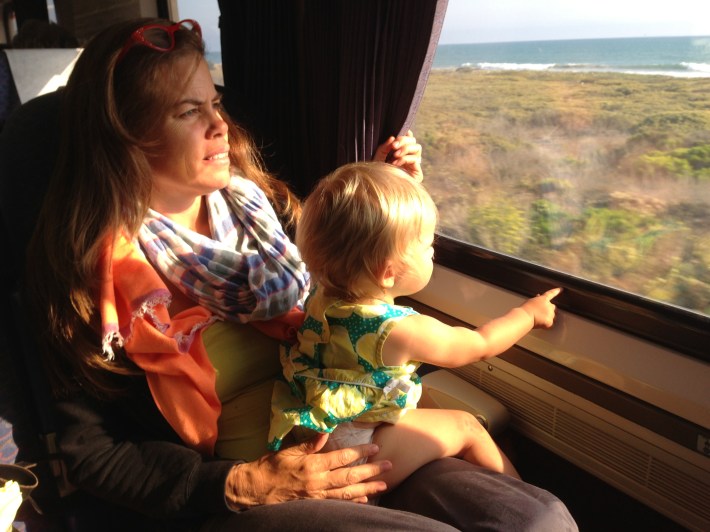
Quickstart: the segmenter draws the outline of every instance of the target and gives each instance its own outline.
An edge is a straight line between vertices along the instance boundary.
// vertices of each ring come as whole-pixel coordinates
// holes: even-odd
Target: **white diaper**
[[[363,444],[368,444],[372,442],[375,426],[364,427],[360,425],[356,425],[351,422],[339,424],[330,435],[322,451],[331,451]],[[367,458],[363,458],[349,464],[351,466],[366,463]]]

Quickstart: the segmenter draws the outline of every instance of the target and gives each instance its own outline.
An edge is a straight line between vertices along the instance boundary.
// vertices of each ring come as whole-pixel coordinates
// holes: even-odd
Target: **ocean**
[[[220,65],[222,64],[222,60],[221,51],[210,51],[205,54],[207,60],[211,67],[216,65]]]
[[[468,44],[439,44],[432,68],[442,69],[470,68],[484,70],[517,70],[599,72],[614,72],[662,75],[678,77],[710,77],[710,36],[704,37],[655,37],[592,39]]]

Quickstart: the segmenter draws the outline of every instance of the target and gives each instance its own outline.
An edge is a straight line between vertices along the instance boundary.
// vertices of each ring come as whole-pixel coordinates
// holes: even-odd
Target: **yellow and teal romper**
[[[407,409],[414,408],[421,397],[421,382],[415,371],[421,364],[414,362],[399,366],[385,366],[382,360],[382,347],[393,327],[403,318],[417,313],[412,308],[383,303],[371,304],[355,304],[323,296],[317,287],[311,293],[305,304],[306,318],[297,335],[298,342],[291,346],[282,346],[280,355],[284,379],[276,382],[272,398],[272,408],[268,448],[277,451],[288,433],[295,427],[301,427],[324,433],[331,433],[338,424],[356,420],[360,422],[396,422]]]

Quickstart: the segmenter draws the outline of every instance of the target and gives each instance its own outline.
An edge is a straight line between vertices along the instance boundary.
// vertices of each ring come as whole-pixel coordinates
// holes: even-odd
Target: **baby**
[[[295,239],[315,283],[305,305],[306,319],[298,333],[298,343],[282,350],[281,357],[285,382],[278,382],[274,391],[269,447],[275,451],[295,426],[330,434],[325,451],[374,441],[380,450],[371,460],[390,460],[394,467],[381,477],[391,490],[420,466],[442,457],[455,456],[499,472],[518,476],[513,466],[473,415],[462,411],[415,408],[421,394],[421,382],[415,372],[422,362],[444,367],[458,367],[498,355],[512,346],[532,329],[552,327],[556,306],[550,302],[561,290],[552,289],[476,329],[449,326],[433,318],[395,304],[395,298],[415,293],[426,286],[432,274],[437,208],[426,190],[399,168],[385,163],[368,162],[345,165],[320,181],[305,203]]]

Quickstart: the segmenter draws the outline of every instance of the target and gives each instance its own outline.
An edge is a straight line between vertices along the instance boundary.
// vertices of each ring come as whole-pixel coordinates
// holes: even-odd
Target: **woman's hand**
[[[390,461],[375,462],[351,467],[347,465],[358,459],[372,456],[379,451],[377,445],[369,444],[318,454],[327,440],[328,434],[322,434],[307,442],[264,456],[257,461],[235,465],[230,472],[226,484],[226,496],[232,508],[245,509],[256,505],[272,504],[297,499],[340,499],[363,503],[367,502],[369,496],[375,495],[387,489],[383,481],[369,481],[370,478],[390,470],[392,466]]]
[[[397,137],[390,137],[383,144],[379,146],[373,157],[373,161],[388,162],[403,169],[416,181],[421,182],[423,179],[423,173],[421,168],[422,150],[421,145],[417,143],[411,129],[406,135]]]

